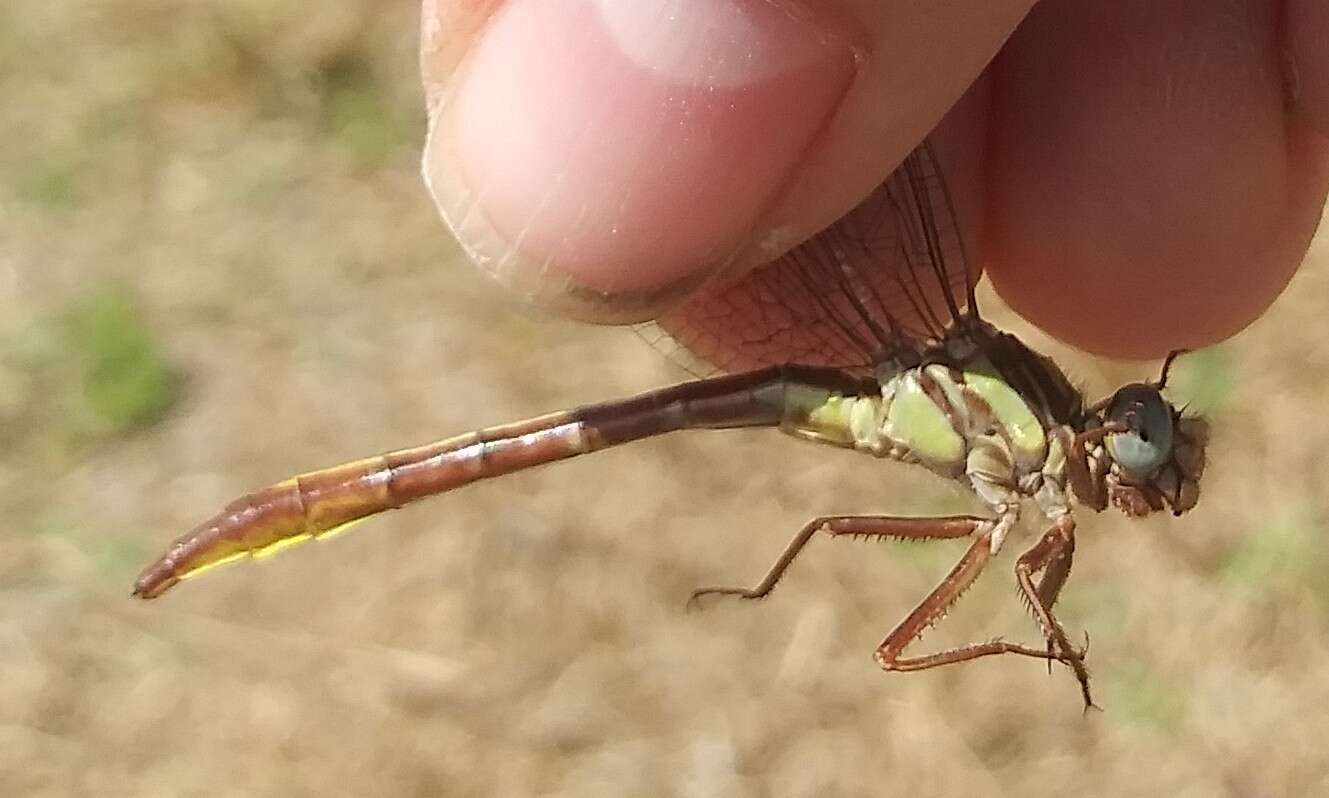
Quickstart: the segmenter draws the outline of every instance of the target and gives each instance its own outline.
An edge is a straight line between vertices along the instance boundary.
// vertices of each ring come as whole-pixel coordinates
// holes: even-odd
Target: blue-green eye
[[[1174,414],[1171,406],[1152,385],[1138,383],[1125,386],[1116,392],[1108,408],[1107,421],[1124,424],[1127,428],[1125,432],[1109,434],[1106,439],[1106,446],[1113,459],[1125,470],[1139,476],[1147,476],[1168,461],[1172,453]]]

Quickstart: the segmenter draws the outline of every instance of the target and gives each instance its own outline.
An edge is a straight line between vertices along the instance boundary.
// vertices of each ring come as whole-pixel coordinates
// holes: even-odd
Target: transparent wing
[[[901,352],[916,351],[937,340],[972,307],[972,287],[979,275],[970,270],[949,193],[931,148],[926,143],[912,153],[873,194],[847,215],[771,264],[748,273],[732,284],[706,290],[637,332],[692,373],[705,377],[718,371],[741,371],[782,363],[866,369]]]

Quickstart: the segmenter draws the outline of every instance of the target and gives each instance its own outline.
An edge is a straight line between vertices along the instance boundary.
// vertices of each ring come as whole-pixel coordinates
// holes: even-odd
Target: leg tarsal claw
[[[691,611],[702,609],[702,597],[724,595],[735,596],[742,599],[758,599],[763,598],[765,594],[759,594],[750,589],[734,587],[708,587],[694,590],[687,601],[686,610]]]

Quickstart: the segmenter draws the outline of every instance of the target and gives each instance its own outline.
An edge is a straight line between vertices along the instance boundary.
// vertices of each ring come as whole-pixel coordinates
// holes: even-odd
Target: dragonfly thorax
[[[882,409],[882,436],[891,443],[894,457],[919,462],[939,473],[958,476],[975,465],[1009,472],[1012,481],[1041,469],[1047,452],[1047,432],[1024,398],[982,363],[960,368],[933,363],[901,372],[881,385]],[[970,463],[976,449],[986,453],[980,456],[992,459],[994,446],[1002,451],[999,459],[1009,462]]]

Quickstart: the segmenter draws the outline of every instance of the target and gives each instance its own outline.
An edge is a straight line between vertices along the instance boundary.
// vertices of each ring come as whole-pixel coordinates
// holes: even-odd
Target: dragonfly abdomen
[[[863,392],[876,386],[834,369],[784,366],[690,383],[481,430],[427,444],[300,475],[243,496],[175,541],[165,554],[140,574],[133,593],[144,598],[156,597],[181,580],[245,556],[261,556],[304,541],[326,537],[372,515],[484,479],[680,429],[780,426],[802,423],[809,414],[843,392]]]
[[[581,423],[567,411],[469,433],[422,446],[397,451],[299,475],[241,497],[175,541],[167,552],[139,575],[134,594],[152,599],[182,580],[245,556],[262,556],[300,542],[330,536],[369,516],[476,481],[594,450]]]

